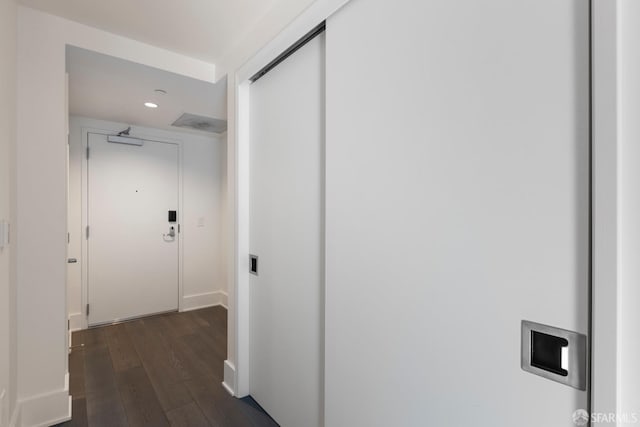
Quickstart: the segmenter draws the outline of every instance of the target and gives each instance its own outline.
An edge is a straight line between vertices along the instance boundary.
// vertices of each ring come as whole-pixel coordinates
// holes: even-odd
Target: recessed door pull
[[[68,263],[76,263],[78,262],[76,258],[69,258],[68,261]]]
[[[250,273],[255,275],[258,276],[258,257],[259,256],[250,254],[249,257],[250,264],[249,262],[250,269]]]
[[[522,321],[521,328],[521,366],[523,370],[550,380],[561,383],[580,390],[586,390],[587,365],[586,360],[586,336],[578,333],[528,321]]]

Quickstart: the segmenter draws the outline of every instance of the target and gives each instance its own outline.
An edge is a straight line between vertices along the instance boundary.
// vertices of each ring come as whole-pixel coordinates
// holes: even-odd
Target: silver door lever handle
[[[69,258],[68,261],[68,263],[77,263],[77,259],[75,258]]]
[[[175,227],[173,226],[171,226],[168,234],[163,234],[164,237],[175,237],[176,233],[175,232]]]

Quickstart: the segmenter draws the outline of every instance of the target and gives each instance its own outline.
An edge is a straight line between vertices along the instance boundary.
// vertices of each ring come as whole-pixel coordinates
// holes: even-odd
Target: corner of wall
[[[17,410],[16,421],[15,427],[20,427],[49,426],[71,420],[71,414],[72,401],[67,389],[64,389],[28,398],[19,402]]]
[[[181,311],[189,311],[219,305],[227,309],[228,300],[228,296],[226,292],[222,291],[213,291],[215,292],[210,292],[192,295],[187,295],[183,296],[182,307]]]
[[[225,389],[231,396],[235,396],[235,366],[228,360],[224,360],[224,379],[222,384]]]

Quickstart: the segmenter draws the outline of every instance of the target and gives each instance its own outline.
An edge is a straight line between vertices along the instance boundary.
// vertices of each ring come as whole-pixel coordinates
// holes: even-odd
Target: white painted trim
[[[220,297],[220,302],[216,305],[219,305],[223,307],[227,310],[228,310],[228,304],[229,306],[228,299],[228,293],[225,291],[217,291],[221,294]]]
[[[619,221],[618,202],[618,127],[619,123],[618,76],[619,14],[617,1],[603,0],[592,0],[592,72],[593,192],[592,196],[593,230],[593,266],[592,329],[591,412],[614,413],[618,411],[619,391],[619,360],[618,347],[619,337],[618,292],[619,246],[618,225]]]
[[[228,386],[226,382],[223,381],[222,384],[223,388],[232,396],[234,396],[234,393],[232,389]]]
[[[68,392],[68,389],[63,389],[43,394],[19,401],[20,413],[20,426],[25,427],[44,427],[53,425],[70,420],[72,415],[71,410],[72,399]]]
[[[229,336],[229,345],[235,345],[235,366],[236,370],[235,389],[236,396],[243,397],[250,393],[249,378],[249,333],[250,306],[249,301],[249,275],[247,263],[249,248],[249,139],[250,82],[248,79],[298,40],[349,2],[351,0],[319,0],[314,3],[272,40],[268,43],[231,76],[234,80],[234,94],[236,98],[235,109],[235,141],[228,141],[228,151],[235,149],[235,180],[236,186],[229,194],[235,194],[235,255],[233,297],[234,305],[231,315],[235,317],[236,337]]]
[[[235,296],[236,310],[235,314],[236,334],[235,340],[236,350],[236,357],[235,364],[236,370],[234,391],[236,396],[243,397],[250,393],[249,373],[250,365],[250,308],[249,287],[250,279],[247,262],[249,251],[249,126],[249,84],[245,81],[243,85],[237,86],[236,90],[237,104],[236,102],[238,128],[237,134],[235,178],[236,186],[236,226],[235,283]]]
[[[224,360],[224,379],[222,384],[225,389],[231,396],[235,396],[234,386],[236,379],[236,373],[235,366],[228,360]]]
[[[168,133],[160,130],[152,134],[141,132],[136,132],[136,136],[146,140],[174,144],[178,146],[179,199],[179,208],[180,215],[178,219],[178,224],[183,224],[182,215],[184,211],[183,200],[184,195],[183,182],[183,141]],[[92,133],[108,135],[118,132],[122,128],[121,124],[79,117],[78,119],[90,122],[90,126],[81,126],[81,137],[82,149],[85,153],[88,146],[88,135]],[[88,159],[83,154],[81,170],[82,181],[81,188],[81,200],[82,212],[81,219],[82,225],[81,230],[86,230],[88,223]],[[88,271],[87,267],[88,257],[88,246],[86,238],[81,238],[81,288],[82,307],[84,308],[88,302]],[[177,301],[178,311],[183,311],[183,262],[184,244],[183,233],[178,233],[178,242],[179,246],[178,253],[178,288]],[[84,329],[88,327],[86,312],[82,312]]]
[[[640,1],[626,0],[619,4],[619,29],[618,62],[619,66],[618,105],[619,128],[618,165],[619,217],[618,234],[619,238],[618,307],[617,311],[619,324],[618,338],[619,376],[618,412],[622,414],[636,413],[640,415],[640,318],[638,303],[640,299],[640,265],[637,260],[640,249],[640,145],[640,122],[637,117],[640,110],[640,58],[637,53],[640,48]]]
[[[177,216],[179,229],[182,226],[182,230],[178,233],[178,304],[178,309],[180,312],[183,308],[184,286],[183,274],[184,272],[184,233],[181,231],[184,230],[184,190],[183,167],[184,157],[183,140],[177,140],[178,148],[178,160],[179,192],[178,196],[179,200],[178,214]]]
[[[69,322],[69,331],[72,332],[84,329],[86,329],[86,319],[83,313],[75,313],[69,314],[68,318]]]
[[[194,310],[214,306],[219,306],[227,307],[227,301],[228,297],[226,292],[222,291],[211,292],[191,295],[183,296],[181,312]]]

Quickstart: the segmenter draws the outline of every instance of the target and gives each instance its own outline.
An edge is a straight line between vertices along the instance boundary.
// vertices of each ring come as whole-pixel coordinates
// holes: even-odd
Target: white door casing
[[[251,85],[250,197],[250,252],[258,257],[258,275],[250,277],[250,364],[250,393],[267,412],[283,427],[314,427],[322,425],[323,368],[324,214],[324,35],[319,35],[275,68]]]
[[[178,306],[179,257],[178,224],[169,224],[168,219],[168,210],[179,210],[179,148],[177,144],[152,141],[145,141],[142,146],[108,143],[105,135],[88,133],[89,156],[87,178],[87,223],[89,227],[89,235],[87,241],[87,299],[89,306],[88,325],[96,325],[156,313],[177,310]],[[175,226],[175,237],[168,237],[170,226]]]

